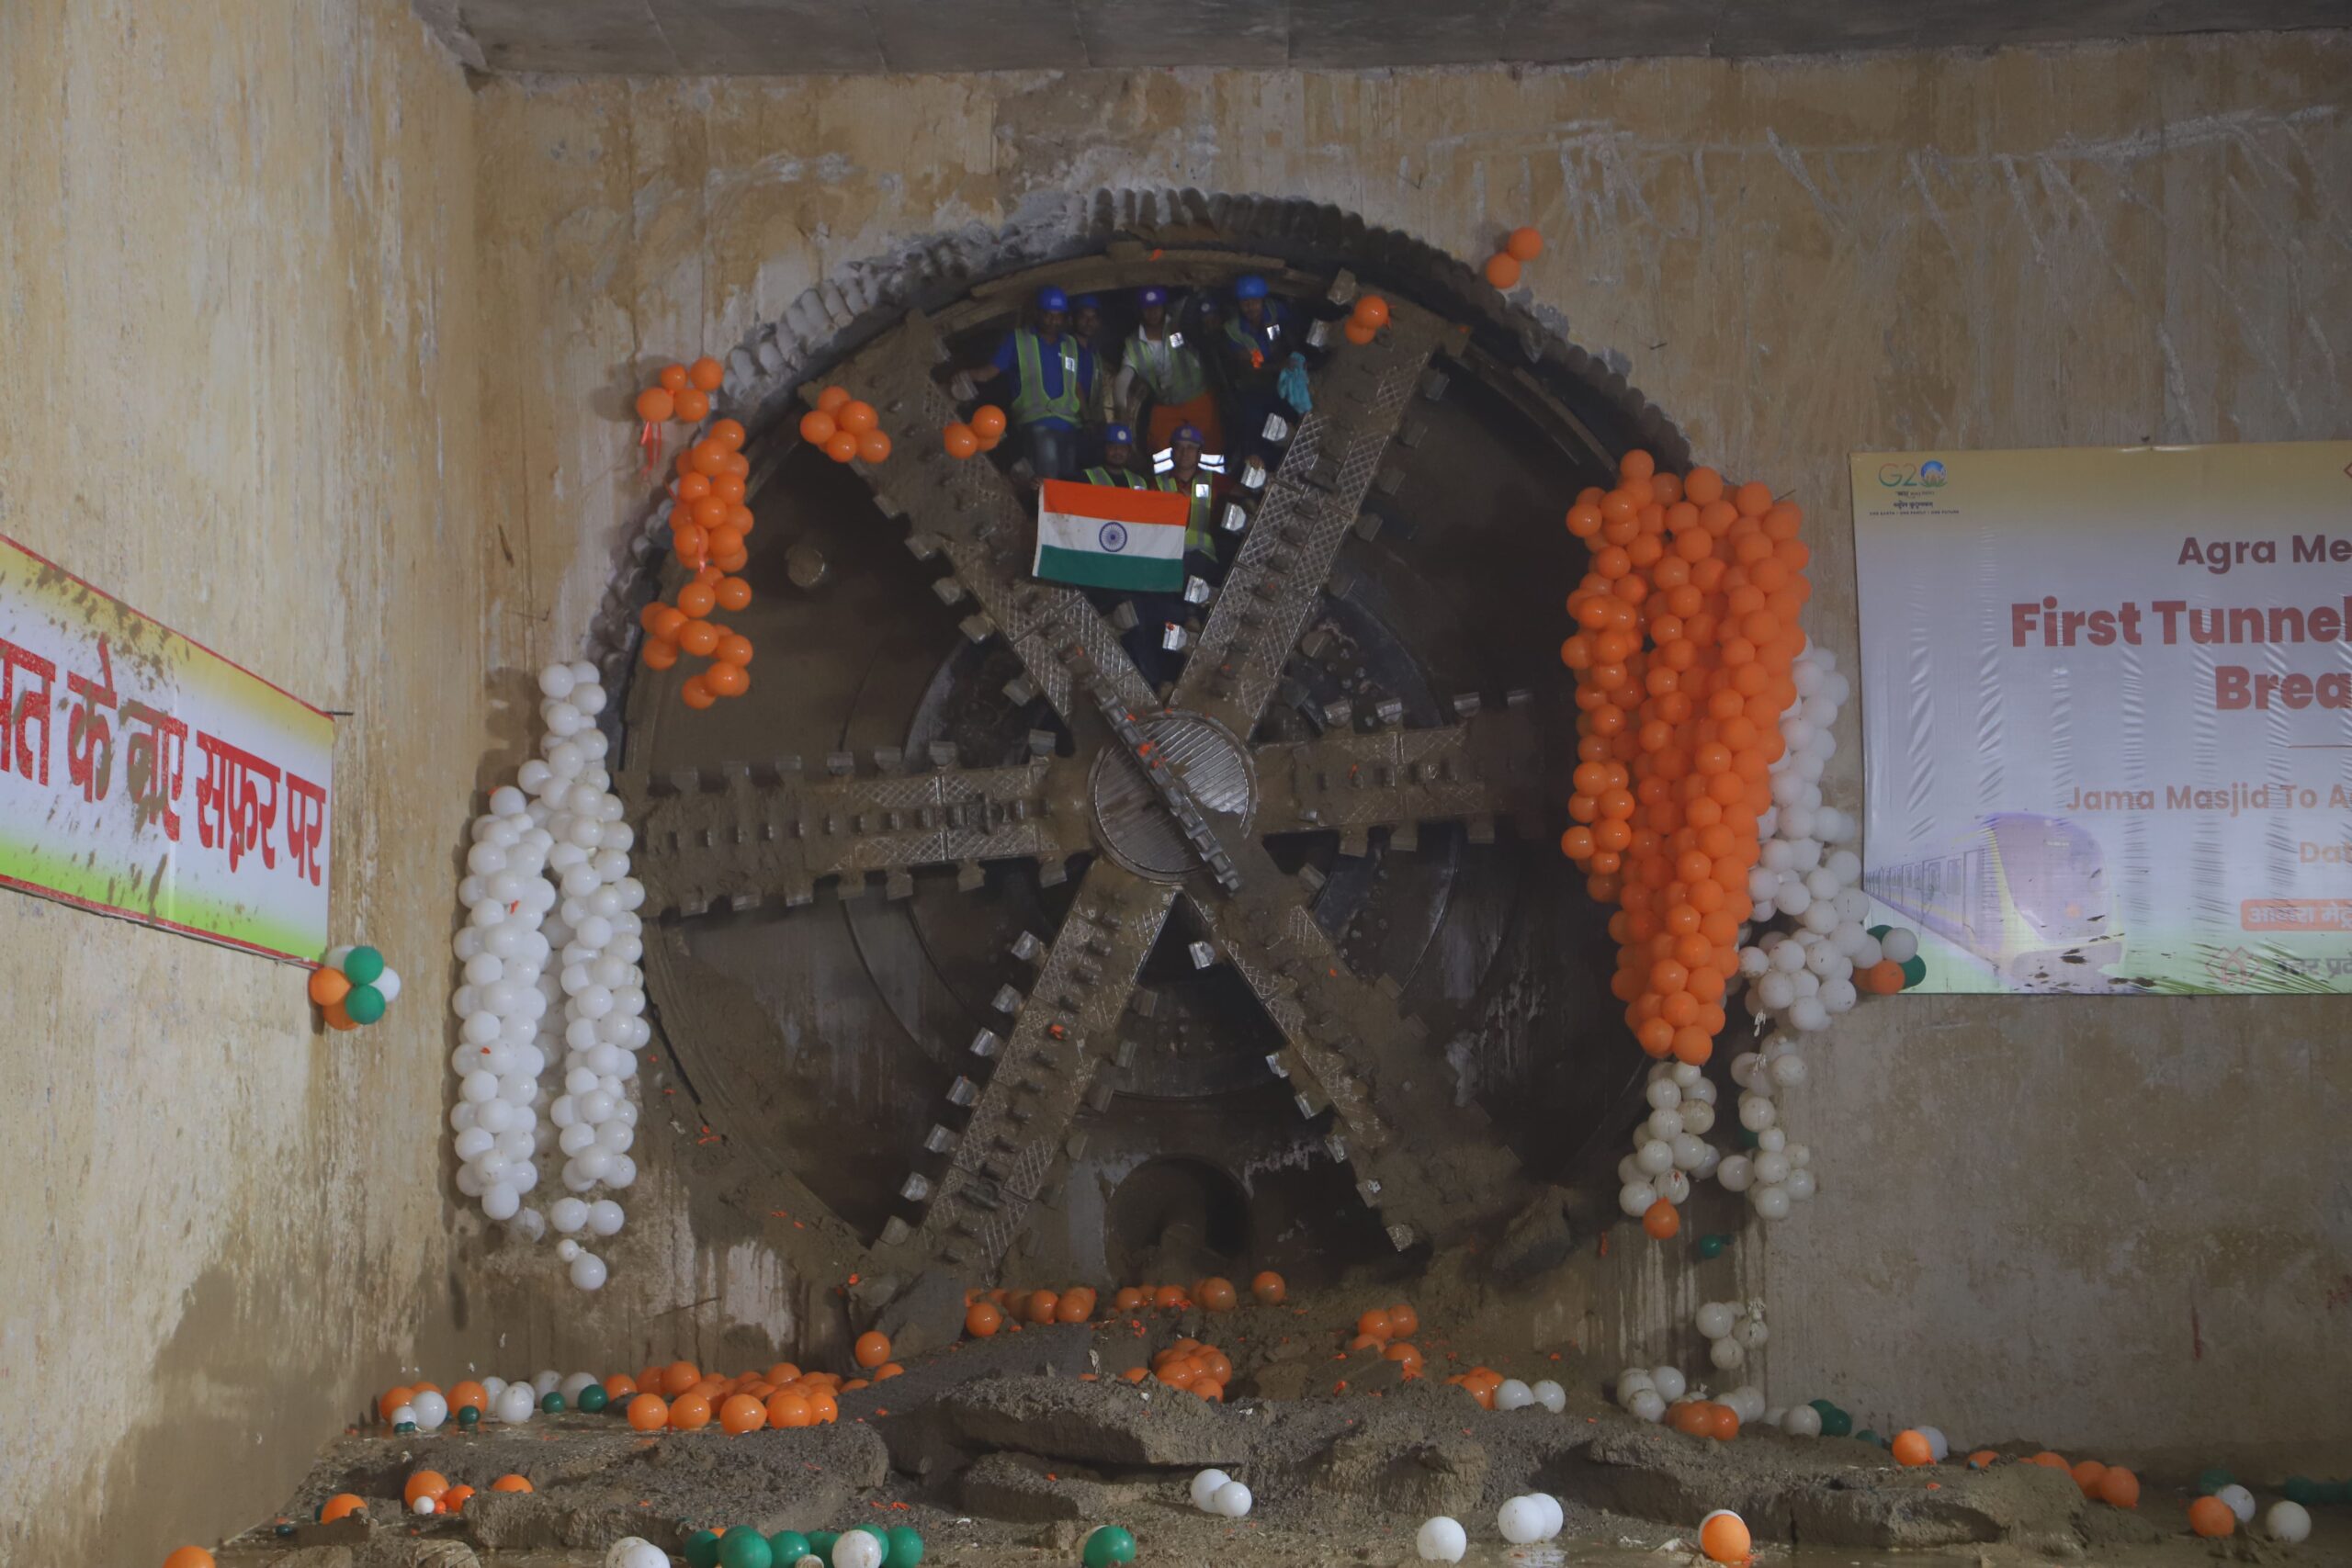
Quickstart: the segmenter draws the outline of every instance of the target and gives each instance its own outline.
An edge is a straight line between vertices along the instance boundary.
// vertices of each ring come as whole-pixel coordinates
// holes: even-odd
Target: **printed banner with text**
[[[1919,927],[1930,990],[2147,994],[2352,991],[2352,442],[2151,448],[1854,455],[1852,468],[1867,801],[1864,885],[1883,919]]]
[[[330,779],[333,718],[6,539],[0,537],[0,884],[275,956],[314,962],[327,948]]]

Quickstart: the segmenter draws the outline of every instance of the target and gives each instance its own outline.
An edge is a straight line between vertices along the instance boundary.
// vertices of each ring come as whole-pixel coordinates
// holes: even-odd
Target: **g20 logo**
[[[1918,464],[1888,463],[1881,466],[1878,478],[1882,487],[1894,490],[1909,489],[1937,489],[1945,486],[1949,477],[1945,465],[1939,459],[1931,458]]]

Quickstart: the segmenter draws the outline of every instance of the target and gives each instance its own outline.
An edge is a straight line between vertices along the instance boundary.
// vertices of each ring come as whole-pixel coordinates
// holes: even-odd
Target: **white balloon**
[[[1563,1506],[1556,1498],[1545,1494],[1529,1494],[1530,1499],[1543,1508],[1545,1514],[1544,1527],[1538,1540],[1549,1540],[1560,1534],[1564,1527],[1565,1517]]]
[[[1441,1516],[1430,1518],[1419,1527],[1416,1538],[1416,1549],[1420,1561],[1453,1563],[1461,1562],[1466,1551],[1467,1537],[1464,1528],[1452,1517]]]
[[[1704,1163],[1709,1145],[1694,1132],[1684,1132],[1672,1140],[1672,1164],[1676,1169],[1685,1172],[1694,1171]],[[1701,1105],[1693,1109],[1706,1113],[1708,1122],[1712,1122],[1712,1111]]]
[[[1706,1303],[1700,1307],[1695,1315],[1696,1325],[1703,1337],[1711,1340],[1723,1337],[1731,1332],[1736,1321],[1733,1308],[1726,1303]]]
[[[603,1260],[594,1255],[583,1251],[570,1263],[569,1275],[573,1285],[583,1292],[593,1292],[602,1288],[608,1277],[607,1268]]]
[[[1923,1426],[1916,1428],[1929,1445],[1931,1462],[1941,1463],[1948,1458],[1950,1451],[1950,1442],[1939,1429],[1931,1426]]]
[[[1917,954],[1918,945],[1917,933],[1911,930],[1897,927],[1890,929],[1884,937],[1880,938],[1883,957],[1899,964],[1906,963]]]
[[[448,1408],[445,1395],[427,1390],[414,1394],[409,1402],[415,1423],[421,1431],[431,1431],[438,1428],[447,1417]]]
[[[599,1236],[609,1236],[617,1233],[623,1226],[625,1215],[622,1206],[617,1202],[608,1199],[596,1201],[589,1205],[586,1219],[586,1224],[591,1233]]]
[[[1516,1379],[1508,1379],[1497,1387],[1494,1395],[1494,1407],[1498,1411],[1515,1410],[1524,1408],[1535,1403],[1532,1390],[1524,1382]]]
[[[1711,1341],[1709,1355],[1710,1362],[1719,1370],[1730,1371],[1740,1367],[1745,1359],[1745,1349],[1736,1337],[1727,1337]]]
[[[1513,1497],[1502,1505],[1498,1514],[1498,1528],[1504,1540],[1513,1544],[1528,1544],[1539,1540],[1547,1518],[1545,1511],[1529,1497]]]
[[[1751,1159],[1746,1156],[1736,1155],[1724,1157],[1716,1170],[1716,1179],[1726,1190],[1736,1192],[1747,1190],[1753,1179],[1753,1168]]]
[[[671,1559],[666,1551],[641,1538],[625,1537],[612,1543],[604,1558],[604,1568],[670,1568]],[[794,1564],[783,1568],[795,1568]]]
[[[1792,1437],[1802,1438],[1817,1438],[1821,1431],[1821,1416],[1819,1412],[1808,1404],[1789,1407],[1781,1423],[1783,1431]]]
[[[1628,1411],[1641,1420],[1655,1424],[1663,1419],[1668,1402],[1654,1389],[1644,1389],[1634,1395],[1627,1404]]]
[[[1559,1383],[1551,1380],[1542,1380],[1532,1385],[1532,1391],[1537,1403],[1553,1414],[1559,1414],[1564,1410],[1566,1400],[1565,1391]]]
[[[510,1426],[519,1426],[527,1423],[537,1407],[533,1387],[526,1382],[508,1384],[497,1396],[492,1414],[497,1420]]]
[[[1687,1391],[1687,1381],[1679,1370],[1671,1366],[1662,1365],[1652,1369],[1649,1374],[1654,1391],[1665,1401],[1670,1404],[1682,1398]]]
[[[1658,1193],[1648,1182],[1637,1181],[1625,1184],[1621,1190],[1620,1198],[1621,1210],[1630,1217],[1641,1217],[1658,1201]]]
[[[1733,1332],[1732,1337],[1736,1338],[1744,1349],[1751,1350],[1759,1349],[1768,1342],[1770,1336],[1769,1327],[1761,1316],[1752,1314],[1742,1319]]]
[[[1647,1138],[1640,1144],[1633,1156],[1637,1169],[1646,1176],[1654,1177],[1661,1175],[1675,1165],[1672,1144],[1655,1136]]]
[[[1785,1185],[1759,1186],[1750,1189],[1750,1202],[1758,1214],[1768,1220],[1778,1220],[1787,1217],[1791,1207],[1791,1199]]]
[[[1248,1516],[1253,1502],[1253,1495],[1246,1485],[1238,1482],[1228,1482],[1212,1496],[1212,1510],[1226,1518],[1238,1519]]]
[[[2232,1483],[2217,1490],[2213,1495],[2230,1507],[2240,1523],[2251,1522],[2256,1505],[2252,1494],[2241,1484]]]
[[[2282,1500],[2272,1505],[2266,1514],[2264,1523],[2266,1532],[2274,1540],[2290,1544],[2301,1543],[2310,1536],[2312,1526],[2311,1515],[2304,1506],[2291,1501]]]
[[[1639,1368],[1628,1368],[1622,1371],[1614,1382],[1614,1395],[1621,1404],[1627,1404],[1636,1393],[1655,1387],[1649,1371]]]
[[[1765,1411],[1764,1394],[1758,1389],[1751,1384],[1742,1386],[1723,1396],[1721,1402],[1731,1407],[1744,1425],[1754,1424],[1761,1418]]]
[[[559,1232],[569,1234],[578,1232],[587,1224],[589,1220],[589,1205],[579,1198],[567,1197],[558,1200],[549,1206],[549,1217]]]
[[[853,1530],[839,1537],[832,1549],[831,1561],[834,1568],[879,1568],[886,1551],[881,1540],[867,1530]]]
[[[1217,1469],[1204,1469],[1196,1473],[1190,1484],[1190,1495],[1194,1508],[1205,1512],[1212,1511],[1212,1500],[1217,1491],[1233,1479],[1224,1471]]]

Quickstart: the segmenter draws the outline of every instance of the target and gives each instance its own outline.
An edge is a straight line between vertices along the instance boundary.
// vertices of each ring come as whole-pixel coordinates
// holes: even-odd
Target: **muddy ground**
[[[905,1374],[840,1396],[838,1424],[796,1430],[635,1434],[614,1414],[539,1416],[524,1427],[397,1436],[372,1427],[333,1444],[282,1515],[232,1543],[222,1562],[294,1568],[520,1568],[599,1562],[612,1540],[635,1534],[678,1553],[695,1529],[748,1524],[767,1531],[909,1523],[924,1534],[930,1563],[1076,1562],[1084,1533],[1105,1522],[1133,1529],[1144,1561],[1286,1565],[1414,1562],[1412,1533],[1430,1514],[1453,1514],[1470,1530],[1474,1562],[1671,1562],[1708,1509],[1730,1506],[1748,1521],[1766,1560],[1860,1564],[1899,1551],[1916,1563],[2352,1562],[2352,1509],[2316,1508],[2313,1540],[2296,1550],[2246,1540],[2202,1542],[2186,1533],[2187,1491],[2148,1478],[2136,1511],[2087,1502],[2063,1472],[2009,1461],[1975,1472],[1959,1462],[1904,1471],[1878,1445],[1751,1431],[1726,1444],[1644,1424],[1600,1403],[1599,1374],[1566,1348],[1493,1359],[1506,1376],[1556,1379],[1571,1391],[1566,1410],[1489,1411],[1442,1378],[1472,1363],[1433,1335],[1423,1341],[1431,1374],[1407,1382],[1396,1363],[1341,1349],[1338,1331],[1302,1308],[1247,1306],[1218,1315],[1169,1310],[963,1340],[905,1359]],[[1182,1336],[1216,1342],[1236,1363],[1225,1404],[1119,1375]],[[1494,1522],[1502,1501],[1538,1489],[1562,1500],[1566,1529],[1549,1546],[1505,1548]],[[420,1467],[481,1489],[459,1517],[418,1521],[399,1508],[403,1480]],[[1210,1517],[1189,1506],[1189,1477],[1213,1464],[1251,1486],[1257,1503],[1244,1522]],[[370,1500],[367,1516],[312,1524],[324,1499],[346,1490]],[[533,1482],[530,1495],[492,1495],[489,1483],[513,1471]],[[899,1315],[900,1344],[945,1338]]]

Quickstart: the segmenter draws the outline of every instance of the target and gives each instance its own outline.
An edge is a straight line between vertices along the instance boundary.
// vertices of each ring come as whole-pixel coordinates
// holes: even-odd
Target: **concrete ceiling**
[[[1538,63],[1657,55],[1761,56],[1844,50],[1999,45],[2206,31],[2343,27],[2352,20],[2352,0],[1473,0],[1446,6],[1423,0],[413,0],[418,12],[462,62],[487,72],[572,74],[831,74],[1194,65],[1342,69],[1485,63]]]

